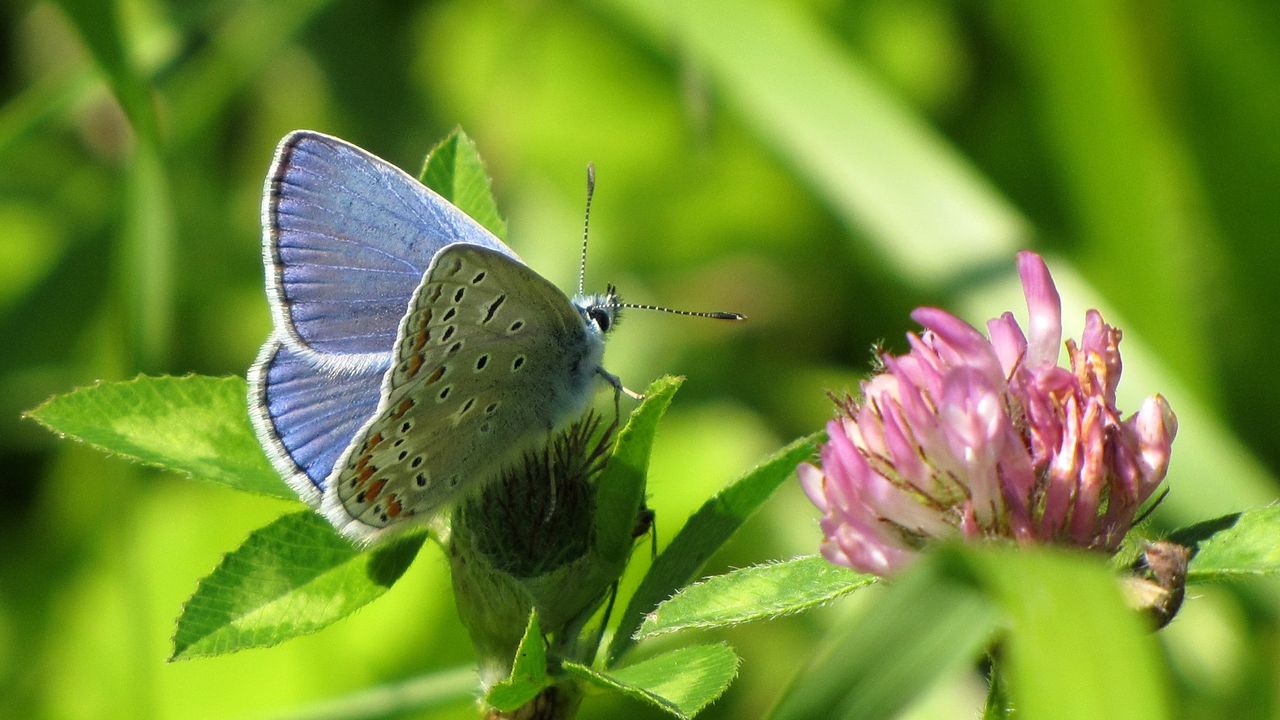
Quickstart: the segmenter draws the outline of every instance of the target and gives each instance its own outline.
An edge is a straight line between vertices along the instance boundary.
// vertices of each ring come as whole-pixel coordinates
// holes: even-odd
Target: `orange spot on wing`
[[[402,508],[401,504],[398,499],[392,499],[388,504],[386,512],[388,516],[393,518],[398,516],[401,512]]]
[[[414,336],[413,350],[418,353],[423,349],[430,338],[430,333],[428,326],[432,318],[432,312],[428,308]]]
[[[441,379],[445,371],[445,367],[441,366],[434,371],[428,378],[425,384],[429,385],[434,383]]]
[[[397,419],[401,418],[414,404],[414,401],[410,398],[404,398],[392,413],[392,418]]]
[[[358,485],[364,485],[369,479],[376,472],[376,468],[371,466],[366,466],[361,468],[357,477]]]
[[[409,358],[406,372],[407,378],[412,378],[416,376],[423,364],[423,357],[419,354],[414,354]]]
[[[372,483],[366,492],[366,502],[374,502],[377,498],[379,494],[386,484],[386,479],[379,479]]]

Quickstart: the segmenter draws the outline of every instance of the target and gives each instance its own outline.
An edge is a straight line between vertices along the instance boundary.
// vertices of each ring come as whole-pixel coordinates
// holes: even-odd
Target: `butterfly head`
[[[589,328],[602,335],[609,333],[618,323],[622,306],[615,287],[609,284],[605,293],[580,294],[574,297],[573,304],[578,311]]]

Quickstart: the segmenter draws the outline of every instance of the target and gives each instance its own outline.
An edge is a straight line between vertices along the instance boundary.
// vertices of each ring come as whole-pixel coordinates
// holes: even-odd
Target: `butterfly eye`
[[[591,307],[588,311],[588,317],[595,323],[602,333],[608,333],[611,323],[611,318],[609,314],[604,308],[598,307]]]

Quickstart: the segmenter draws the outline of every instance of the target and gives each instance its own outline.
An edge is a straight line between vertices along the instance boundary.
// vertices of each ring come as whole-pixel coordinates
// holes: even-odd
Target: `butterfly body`
[[[310,131],[296,131],[281,141],[264,192],[264,257],[275,328],[249,373],[251,419],[274,465],[290,485],[347,536],[362,542],[435,517],[531,446],[584,412],[599,376],[618,382],[601,367],[605,335],[615,322],[619,305],[615,293],[570,298],[521,262],[509,248],[468,216],[394,166],[344,141]]]

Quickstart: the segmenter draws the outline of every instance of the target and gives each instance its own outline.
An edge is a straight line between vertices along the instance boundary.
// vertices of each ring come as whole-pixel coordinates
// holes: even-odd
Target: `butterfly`
[[[649,307],[621,303],[613,287],[598,295],[579,292],[572,299],[524,264],[510,248],[465,213],[400,169],[345,140],[300,129],[280,141],[266,181],[262,211],[263,257],[274,329],[248,373],[250,417],[270,461],[292,489],[350,539],[366,543],[411,524],[430,521],[469,492],[476,490],[509,460],[583,413],[600,379],[622,391],[621,382],[602,367],[604,341],[624,307]],[[678,313],[740,319],[736,313]]]

